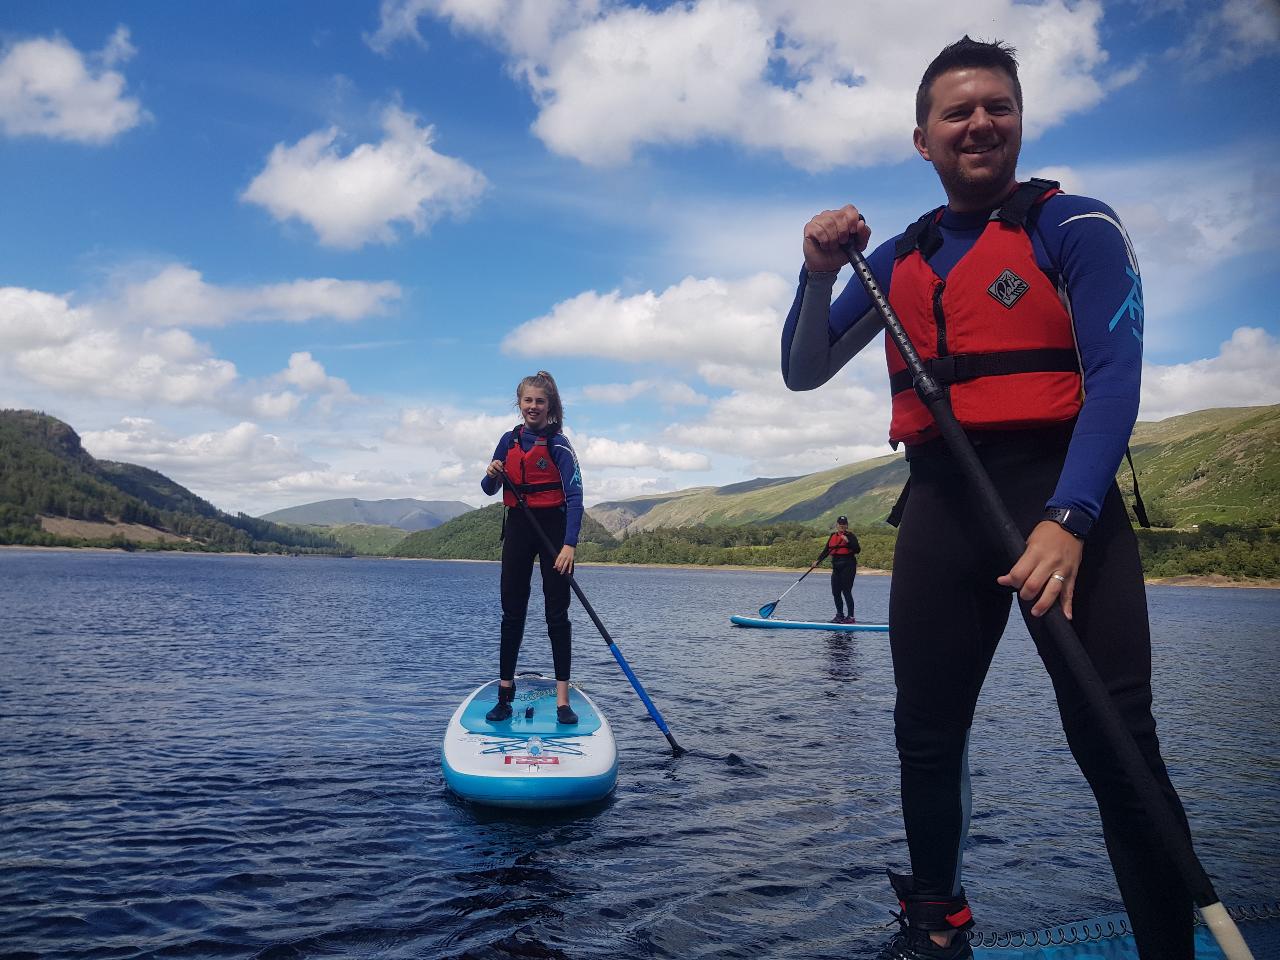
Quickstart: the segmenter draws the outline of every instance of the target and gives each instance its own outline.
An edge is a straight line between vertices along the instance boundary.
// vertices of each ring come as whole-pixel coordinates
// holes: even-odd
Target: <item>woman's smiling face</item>
[[[525,386],[521,392],[520,397],[520,411],[525,424],[529,428],[537,430],[547,425],[549,408],[549,400],[546,391],[534,386]]]

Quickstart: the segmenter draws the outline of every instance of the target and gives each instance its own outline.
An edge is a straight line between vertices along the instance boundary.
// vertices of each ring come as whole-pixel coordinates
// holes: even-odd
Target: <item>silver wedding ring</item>
[[[1067,578],[1059,572],[1054,572],[1051,574],[1051,578],[1065,584],[1067,580]]]

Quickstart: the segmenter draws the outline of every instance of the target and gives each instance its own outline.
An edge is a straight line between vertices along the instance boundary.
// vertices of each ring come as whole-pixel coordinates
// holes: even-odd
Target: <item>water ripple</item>
[[[168,557],[2,551],[0,555],[0,851],[0,958],[26,958],[566,958],[845,958],[885,939],[892,902],[882,871],[905,866],[892,735],[893,673],[884,636],[735,630],[726,618],[780,594],[792,578],[772,573],[582,568],[579,580],[689,754],[675,760],[582,611],[575,606],[575,675],[605,708],[618,736],[621,770],[617,793],[587,808],[550,814],[475,809],[446,791],[439,768],[439,738],[458,700],[494,670],[496,569],[493,565],[278,558]],[[1272,720],[1278,592],[1153,588],[1149,593],[1157,637],[1157,709],[1168,760],[1191,815],[1198,847],[1225,898],[1274,901],[1280,857],[1280,731]],[[1031,929],[1049,919],[1104,915],[1120,909],[1089,796],[1061,736],[1049,685],[1024,631],[1014,627],[1002,645],[973,732],[975,811],[966,857],[969,889],[984,929]],[[881,619],[887,605],[887,578],[859,578],[859,614]],[[788,596],[789,614],[821,618],[830,602],[823,585]],[[521,667],[547,670],[550,653],[533,616]]]

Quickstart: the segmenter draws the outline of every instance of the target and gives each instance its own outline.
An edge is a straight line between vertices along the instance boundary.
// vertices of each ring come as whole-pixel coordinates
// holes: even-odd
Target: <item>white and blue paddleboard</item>
[[[754,628],[819,630],[849,632],[888,632],[889,628],[888,624],[867,623],[839,623],[815,621],[792,621],[740,615],[732,615],[730,619],[735,625]]]
[[[579,718],[577,725],[558,724],[554,678],[524,675],[517,678],[511,719],[492,724],[484,717],[497,701],[497,680],[480,687],[463,700],[450,721],[443,741],[442,764],[446,784],[461,798],[489,806],[534,809],[548,809],[579,805],[602,799],[614,789],[617,777],[617,749],[610,725],[591,699],[578,687],[570,686],[569,703]]]

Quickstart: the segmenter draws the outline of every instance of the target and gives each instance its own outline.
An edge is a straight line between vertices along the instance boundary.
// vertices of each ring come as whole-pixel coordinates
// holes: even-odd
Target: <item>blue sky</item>
[[[647,4],[589,0],[447,0],[62,4],[9,0],[0,16],[0,176],[7,185],[0,245],[0,407],[38,408],[72,423],[93,455],[159,469],[224,509],[254,513],[331,497],[461,499],[480,506],[479,477],[500,433],[514,422],[513,391],[519,377],[545,367],[558,378],[589,502],[764,476],[796,475],[885,454],[888,410],[882,351],[870,348],[820,391],[789,394],[778,376],[778,333],[795,288],[803,223],[820,209],[856,202],[881,240],[942,199],[933,171],[911,151],[914,85],[933,53],[966,32],[1019,47],[1026,104],[1021,176],[1048,175],[1111,204],[1126,223],[1142,264],[1147,312],[1143,420],[1209,407],[1280,402],[1277,243],[1280,238],[1280,15],[1273,0],[1110,2],[709,0]]]

